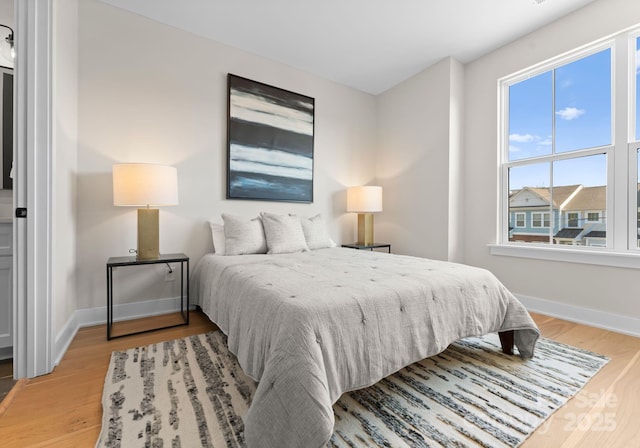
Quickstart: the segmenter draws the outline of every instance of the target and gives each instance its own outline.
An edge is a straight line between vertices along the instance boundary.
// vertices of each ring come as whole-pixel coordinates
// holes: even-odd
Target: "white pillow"
[[[249,220],[245,218],[227,214],[221,214],[224,222],[225,244],[225,255],[259,254],[263,254],[267,252],[265,236],[260,217]]]
[[[328,232],[327,232],[325,223],[321,215],[319,214],[310,218],[300,218],[307,245],[311,250],[323,248],[336,247],[336,243],[331,238]]]
[[[261,215],[263,225],[269,254],[275,254],[299,252],[309,250],[305,238],[302,226],[300,220],[297,216],[287,215],[279,215],[263,212]]]
[[[212,238],[214,249],[214,253],[221,255],[225,255],[225,240],[224,225],[210,221],[210,225],[212,234]]]

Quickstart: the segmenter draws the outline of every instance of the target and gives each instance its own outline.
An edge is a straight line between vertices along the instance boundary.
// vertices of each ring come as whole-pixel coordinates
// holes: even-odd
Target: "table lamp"
[[[382,187],[378,186],[359,186],[357,187],[349,187],[347,191],[347,212],[354,212],[358,213],[358,230],[357,245],[369,245],[374,243],[374,224],[373,213],[382,211]]]
[[[115,206],[139,206],[138,210],[137,251],[137,259],[144,260],[159,258],[159,210],[150,206],[178,205],[177,169],[171,166],[141,163],[126,163],[113,165],[113,194]]]

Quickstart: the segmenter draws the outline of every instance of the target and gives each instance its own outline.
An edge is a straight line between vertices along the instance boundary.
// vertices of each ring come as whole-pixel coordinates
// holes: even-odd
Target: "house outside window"
[[[637,111],[640,104],[640,47],[640,28],[631,33],[625,32],[593,45],[544,63],[501,80],[501,209],[499,244],[521,241],[572,246],[599,246],[615,252],[640,251],[640,117]],[[514,213],[526,212],[528,206],[537,210],[528,212],[527,229],[511,228],[507,224]],[[628,65],[624,58],[612,56],[627,53],[634,62]],[[631,85],[631,91],[621,88],[613,89],[613,85],[620,86]],[[628,208],[616,207],[612,204],[628,204]],[[628,229],[628,235],[612,233]],[[616,138],[628,134],[627,142]],[[629,113],[612,114],[613,109]],[[519,251],[517,256],[527,256],[525,252]],[[630,226],[619,225],[626,220]],[[500,250],[501,254],[515,253]]]

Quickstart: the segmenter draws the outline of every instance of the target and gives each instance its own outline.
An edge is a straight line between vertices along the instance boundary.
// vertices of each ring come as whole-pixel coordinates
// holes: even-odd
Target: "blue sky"
[[[611,51],[608,49],[510,86],[509,159],[515,160],[551,154],[554,148],[552,130],[555,122],[555,153],[607,145],[611,143],[611,70],[610,65]],[[606,160],[603,155],[587,157],[555,163],[553,169],[553,186],[580,184],[589,186],[606,184]],[[513,168],[510,177],[510,190],[530,186],[547,187],[551,185],[549,163]],[[555,105],[553,96],[555,83]]]

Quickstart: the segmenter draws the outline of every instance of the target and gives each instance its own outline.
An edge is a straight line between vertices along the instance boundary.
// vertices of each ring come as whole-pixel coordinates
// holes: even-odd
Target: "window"
[[[515,227],[522,228],[526,226],[525,222],[526,218],[526,214],[524,213],[515,213]]]
[[[579,226],[579,214],[577,213],[573,213],[569,212],[571,213],[567,213],[567,227],[574,228],[580,227]]]
[[[537,230],[535,245],[571,245],[574,250],[582,246],[600,246],[612,252],[633,251],[640,254],[640,67],[640,28],[631,33],[622,33],[615,37],[501,80],[501,214],[500,244],[523,241],[510,234],[508,217],[533,208],[537,211],[531,213],[531,230]],[[616,141],[615,136],[628,135],[628,141]],[[633,58],[613,57],[614,54],[631,54]],[[619,207],[612,204],[629,204],[629,208]],[[613,234],[622,230],[629,235]],[[627,63],[628,59],[634,61],[630,67]],[[632,86],[628,90],[619,86]],[[614,114],[614,110],[627,112]],[[623,222],[634,223],[628,227]],[[522,251],[517,256],[526,256]]]
[[[550,215],[551,214],[547,213],[534,212],[533,214],[532,212],[532,227],[537,228],[543,227],[548,228],[550,225]]]
[[[532,227],[542,227],[542,213],[533,213],[532,216]]]
[[[524,189],[537,194],[535,205],[548,208],[547,217],[552,213],[561,214],[574,206],[587,204],[591,208],[606,210],[607,160],[612,147],[611,83],[611,48],[606,48],[563,64],[559,64],[543,72],[508,85],[508,138],[509,144],[506,164],[510,197],[517,200],[519,191]],[[551,228],[546,243],[554,244],[553,234],[562,234],[562,221],[552,229],[550,223],[543,223],[542,214],[532,214],[532,227]],[[567,227],[579,228],[579,213],[567,213]],[[515,212],[522,205],[514,199],[508,207]],[[599,195],[593,188],[602,190]]]

